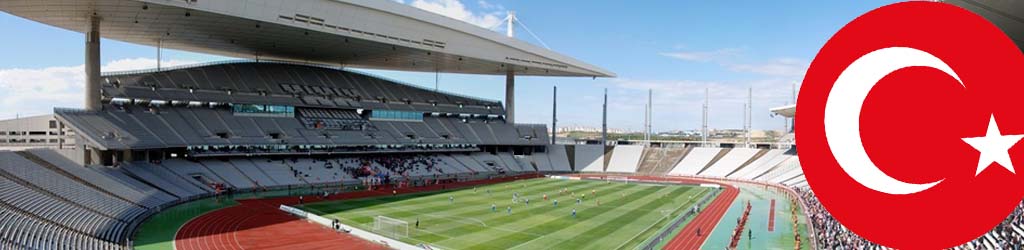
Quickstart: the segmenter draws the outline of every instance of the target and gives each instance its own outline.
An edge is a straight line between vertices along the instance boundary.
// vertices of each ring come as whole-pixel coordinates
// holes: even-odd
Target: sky
[[[809,64],[823,44],[845,24],[862,14],[893,1],[555,1],[531,0],[395,0],[402,3],[483,27],[492,27],[501,22],[507,11],[513,11],[534,36],[517,26],[517,38],[617,73],[617,78],[516,77],[516,119],[518,123],[541,123],[550,125],[552,86],[558,86],[558,125],[601,126],[602,91],[607,87],[609,98],[608,127],[641,131],[648,90],[653,90],[653,127],[655,131],[700,129],[705,88],[710,92],[709,128],[742,128],[748,89],[753,89],[752,128],[782,130],[786,121],[770,115],[768,109],[793,103],[793,86],[799,84]],[[6,34],[0,47],[0,119],[52,113],[53,107],[82,107],[84,80],[84,39],[82,34],[42,24],[0,12],[0,34]],[[102,46],[102,71],[156,68],[156,48],[104,39]],[[440,74],[438,85],[441,90],[495,100],[504,99],[504,76]],[[183,51],[163,50],[163,66],[182,65],[232,59]],[[434,88],[435,74],[373,70],[362,70],[392,79]],[[504,34],[503,24],[494,30]]]

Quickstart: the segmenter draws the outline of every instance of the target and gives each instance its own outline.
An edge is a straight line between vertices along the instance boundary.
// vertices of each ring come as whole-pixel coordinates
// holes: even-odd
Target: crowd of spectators
[[[414,154],[407,155],[371,155],[355,157],[348,157],[321,159],[312,159],[313,166],[306,166],[309,169],[290,167],[292,172],[298,177],[301,176],[309,177],[307,171],[311,171],[313,167],[321,167],[325,169],[332,169],[337,168],[341,171],[331,171],[334,172],[341,172],[357,179],[365,177],[374,177],[388,179],[393,175],[405,177],[416,176],[432,176],[436,177],[446,174],[442,161],[438,158],[430,155]],[[291,158],[288,165],[291,166],[299,163],[299,158]]]
[[[342,146],[320,145],[291,145],[283,147],[278,145],[227,145],[205,146],[190,146],[186,147],[186,151],[191,155],[195,155],[199,156],[204,155],[249,155],[272,154],[305,153],[388,153],[408,152],[410,153],[417,152],[443,152],[473,150],[478,147],[470,144],[450,144],[440,145],[422,144],[420,145],[399,145],[377,146]],[[288,143],[282,140],[282,144]],[[226,134],[224,136],[231,136]]]
[[[865,249],[870,250],[886,248],[866,240],[850,231],[833,218],[817,199],[813,192],[806,188],[794,188],[806,204],[808,215],[814,231],[818,249]],[[1024,250],[1024,201],[1022,201],[1008,218],[998,225],[988,234],[964,245],[954,248],[965,250],[985,249],[1008,250]]]
[[[794,188],[806,204],[807,210],[807,214],[814,230],[816,242],[819,249],[885,249],[880,246],[864,239],[853,233],[847,229],[831,216],[821,204],[813,193],[809,190],[805,188]]]
[[[440,159],[432,156],[417,154],[412,155],[365,156],[360,158],[363,165],[373,165],[382,167],[394,173],[404,176],[412,175],[415,173],[418,175],[424,175],[445,174],[444,169],[440,166],[442,163]]]

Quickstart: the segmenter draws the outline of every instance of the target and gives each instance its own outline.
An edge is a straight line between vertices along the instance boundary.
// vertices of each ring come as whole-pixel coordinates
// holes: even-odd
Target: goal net
[[[629,178],[626,176],[607,176],[606,178],[607,182],[616,182],[629,183]]]
[[[391,238],[399,239],[404,237],[408,237],[408,223],[405,221],[384,216],[376,216],[374,222],[373,230],[377,233]]]

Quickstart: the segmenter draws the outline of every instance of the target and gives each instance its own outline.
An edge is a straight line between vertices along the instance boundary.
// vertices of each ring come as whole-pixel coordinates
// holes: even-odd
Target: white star
[[[973,147],[980,152],[980,155],[976,175],[978,175],[994,162],[1011,172],[1016,174],[1010,158],[1008,150],[1023,138],[1024,135],[1002,135],[992,114],[986,135],[983,137],[978,137],[962,138],[962,140]]]

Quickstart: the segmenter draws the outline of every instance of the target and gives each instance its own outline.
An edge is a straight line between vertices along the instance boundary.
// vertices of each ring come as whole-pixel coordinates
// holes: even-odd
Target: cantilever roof
[[[466,23],[391,1],[375,0],[96,0],[0,0],[0,10],[35,21],[78,32],[87,30],[88,17],[94,13],[101,17],[101,35],[105,38],[152,46],[242,58],[274,59],[362,68],[414,71],[502,75],[511,70],[518,75],[553,76],[614,77],[614,73],[593,65]]]
[[[770,112],[789,118],[795,117],[796,107],[796,105],[788,105],[786,106],[778,107],[770,109]]]
[[[944,2],[958,6],[971,11],[985,18],[1000,28],[1017,44],[1018,48],[1024,48],[1024,1],[990,1],[968,0],[942,0]]]

